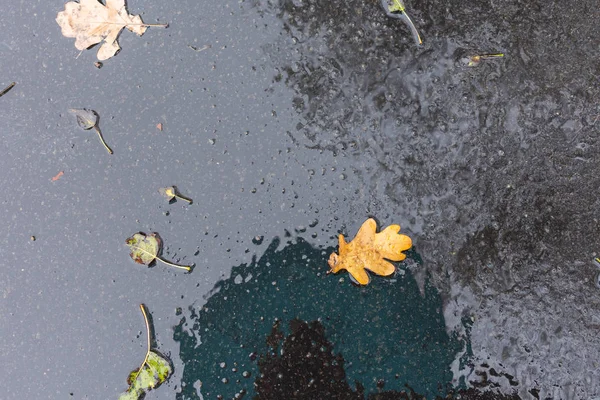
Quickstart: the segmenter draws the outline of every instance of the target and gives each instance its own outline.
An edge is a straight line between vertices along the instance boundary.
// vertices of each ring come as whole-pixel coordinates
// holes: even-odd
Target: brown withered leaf
[[[125,0],[106,0],[106,6],[97,0],[80,0],[80,2],[70,1],[65,4],[65,10],[58,13],[56,19],[65,37],[76,38],[75,47],[79,50],[83,50],[104,41],[98,51],[97,56],[98,60],[105,60],[115,55],[121,49],[116,39],[124,27],[141,36],[146,30],[148,26],[157,26],[166,27],[166,24],[144,24],[139,15],[130,15],[126,9]]]
[[[343,235],[339,234],[339,255],[334,252],[330,256],[328,262],[332,272],[336,273],[344,269],[348,271],[353,279],[360,285],[365,285],[369,283],[369,276],[366,269],[378,275],[385,276],[391,275],[395,270],[394,265],[384,259],[395,261],[403,261],[407,256],[401,252],[412,248],[412,240],[407,236],[399,233],[400,225],[390,225],[379,233],[376,233],[377,225],[375,220],[370,218],[363,223],[356,236],[350,243],[346,243]]]

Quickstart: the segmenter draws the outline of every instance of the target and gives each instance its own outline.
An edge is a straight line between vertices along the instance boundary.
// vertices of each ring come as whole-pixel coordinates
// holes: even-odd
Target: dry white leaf
[[[158,25],[144,24],[139,15],[130,15],[126,9],[125,0],[106,0],[106,6],[97,0],[80,0],[80,2],[71,1],[65,4],[65,10],[58,13],[56,20],[61,29],[64,36],[75,38],[75,48],[83,50],[103,41],[98,51],[97,56],[99,60],[105,60],[115,55],[120,49],[117,39],[123,27],[141,36],[146,30],[148,26],[159,26],[166,27],[167,25]]]

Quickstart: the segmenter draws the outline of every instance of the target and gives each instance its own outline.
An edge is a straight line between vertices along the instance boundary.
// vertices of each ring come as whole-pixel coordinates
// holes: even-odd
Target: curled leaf
[[[402,252],[412,247],[412,240],[407,236],[399,233],[400,225],[390,225],[379,233],[376,233],[377,224],[374,219],[368,219],[363,224],[355,237],[350,243],[346,243],[343,235],[339,235],[339,255],[334,252],[330,256],[328,263],[332,272],[336,273],[344,269],[348,271],[353,279],[360,285],[365,285],[369,283],[369,276],[366,269],[378,275],[385,276],[391,275],[395,270],[394,265],[384,259],[399,261],[405,260],[406,255]]]
[[[160,257],[162,250],[162,241],[158,233],[152,233],[148,235],[142,232],[138,232],[126,240],[126,244],[130,249],[130,256],[136,263],[148,266],[150,266],[156,259],[170,266],[177,268],[184,269],[189,272],[192,268],[192,266],[188,266],[180,265],[167,261]]]
[[[81,128],[85,130],[89,130],[96,126],[98,122],[99,117],[96,111],[87,109],[69,109],[69,111],[75,115],[78,124]]]
[[[87,130],[94,128],[101,142],[107,150],[109,154],[113,154],[112,150],[106,143],[98,126],[99,116],[97,112],[93,110],[85,109],[69,109],[69,111],[75,115],[78,124],[82,129]]]
[[[149,390],[156,388],[166,381],[172,373],[172,369],[169,360],[158,352],[151,349],[151,330],[144,304],[139,306],[145,318],[147,337],[147,352],[143,362],[138,369],[132,371],[129,375],[127,380],[129,387],[126,391],[119,396],[119,400],[137,400],[142,399]]]

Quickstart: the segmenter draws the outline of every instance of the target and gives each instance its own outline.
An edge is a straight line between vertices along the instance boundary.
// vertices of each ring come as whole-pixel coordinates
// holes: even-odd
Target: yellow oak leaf
[[[130,15],[126,9],[125,0],[106,0],[106,6],[97,0],[80,0],[80,2],[70,1],[65,4],[65,10],[57,14],[56,21],[61,28],[62,34],[66,37],[76,38],[75,47],[79,50],[84,50],[104,40],[98,51],[97,56],[99,60],[105,60],[115,55],[120,49],[117,39],[122,29],[125,28],[141,36],[146,30],[148,26],[168,26],[163,24],[158,25],[144,24],[139,15]]]
[[[364,222],[354,239],[350,243],[346,242],[343,235],[339,234],[339,255],[334,252],[330,256],[328,262],[332,272],[337,273],[345,268],[359,285],[365,285],[369,283],[369,276],[366,270],[382,276],[390,276],[395,270],[394,265],[384,259],[395,261],[403,261],[407,256],[401,252],[412,248],[412,241],[408,236],[397,233],[401,230],[399,225],[390,225],[380,232],[376,233],[377,225],[376,221],[370,218]]]

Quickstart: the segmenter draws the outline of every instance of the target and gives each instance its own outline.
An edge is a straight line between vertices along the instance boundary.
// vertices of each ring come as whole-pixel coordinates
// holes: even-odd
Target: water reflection
[[[182,388],[177,399],[199,399],[200,392],[207,400],[223,396],[226,400],[242,394],[255,395],[254,381],[262,375],[264,379],[256,381],[261,387],[263,395],[269,391],[272,375],[265,373],[269,358],[280,354],[274,350],[289,333],[318,331],[323,333],[322,342],[331,343],[332,354],[328,349],[323,356],[343,358],[349,391],[379,392],[383,381],[387,390],[405,390],[406,383],[416,391],[428,396],[445,394],[453,378],[450,366],[464,348],[465,342],[447,334],[442,312],[442,301],[437,291],[427,284],[423,296],[410,272],[403,270],[391,279],[375,277],[370,285],[364,288],[354,287],[344,275],[327,275],[327,258],[333,249],[319,250],[300,238],[277,251],[281,241],[275,239],[260,259],[232,268],[231,277],[217,284],[204,305],[190,305],[188,314],[176,328],[175,338],[180,344],[180,356],[184,364]]]
[[[598,395],[599,371],[593,367],[585,368],[586,378],[573,385],[572,372],[564,369],[564,357],[572,353],[548,351],[545,343],[536,340],[526,347],[515,344],[520,336],[536,337],[539,331],[553,332],[569,325],[571,333],[564,346],[581,349],[581,354],[598,354],[598,341],[588,341],[596,335],[586,321],[600,309],[590,261],[597,252],[597,217],[600,205],[593,189],[600,181],[596,173],[600,162],[592,156],[598,152],[598,66],[588,55],[597,53],[597,19],[590,2],[533,4],[447,1],[443,6],[429,1],[407,4],[425,42],[421,48],[415,47],[403,24],[385,17],[377,1],[356,1],[280,0],[271,7],[284,23],[287,35],[266,50],[280,71],[279,79],[295,92],[294,107],[303,120],[292,133],[298,143],[347,158],[360,179],[370,212],[399,218],[424,254],[424,274],[428,272],[437,287],[451,293],[450,286],[463,286],[456,293],[471,291],[474,302],[460,302],[460,312],[478,314],[473,336],[479,360],[499,370],[509,364],[520,381],[561,388],[539,394],[559,398],[590,398]],[[498,53],[507,55],[469,68],[463,60],[474,55]],[[559,304],[566,309],[548,318],[547,309]],[[501,332],[502,341],[488,334],[491,328]],[[529,389],[520,386],[519,393],[527,397]],[[522,310],[532,310],[526,319]],[[502,387],[512,390],[510,382]]]

